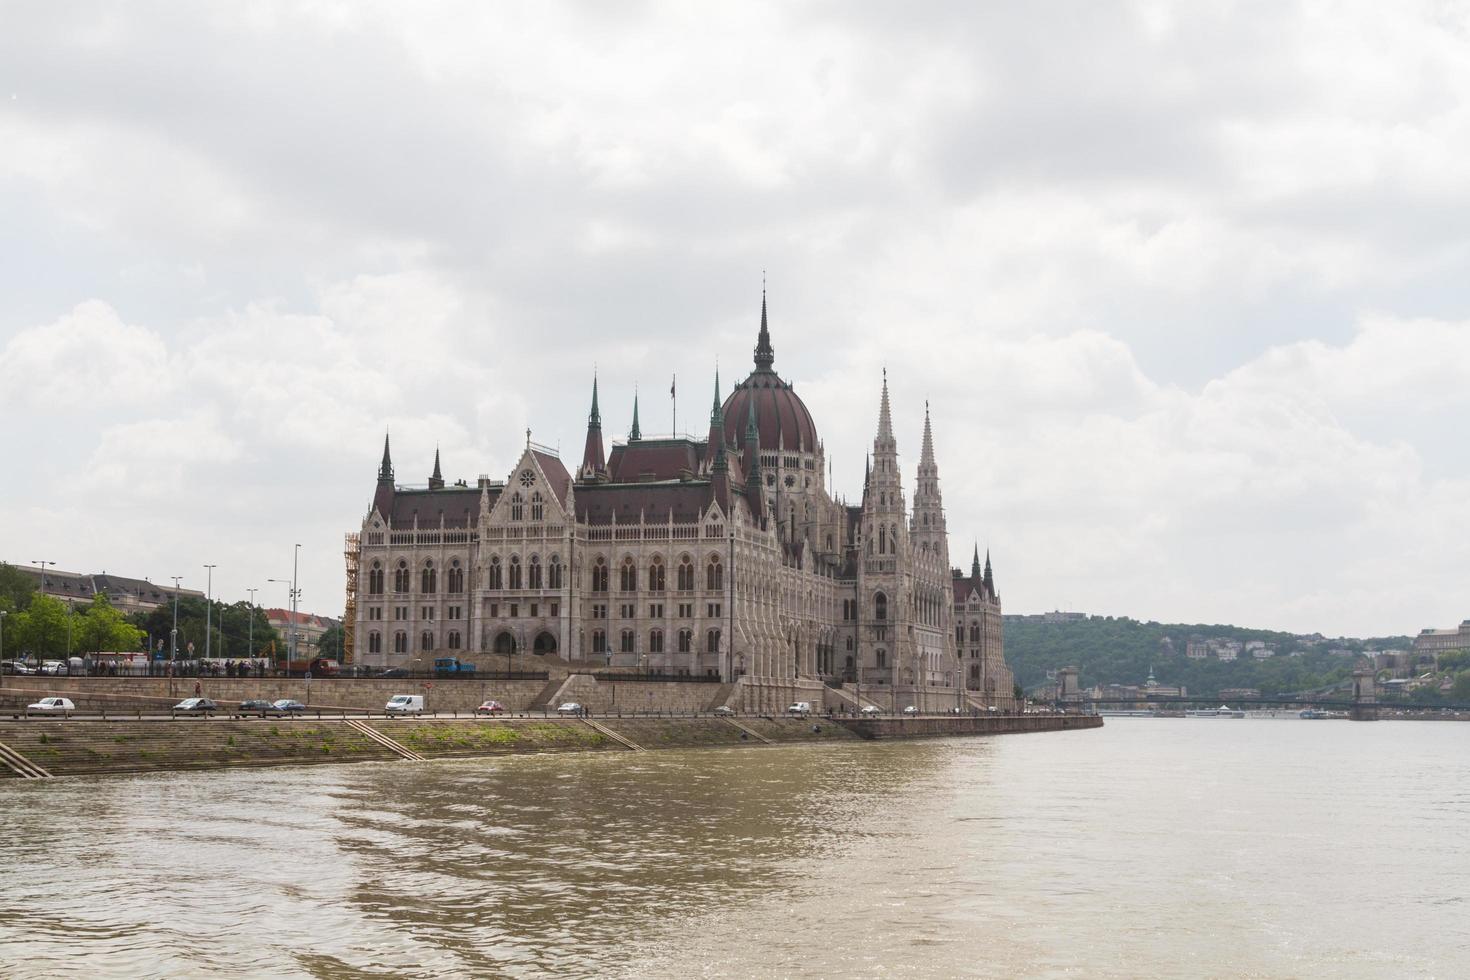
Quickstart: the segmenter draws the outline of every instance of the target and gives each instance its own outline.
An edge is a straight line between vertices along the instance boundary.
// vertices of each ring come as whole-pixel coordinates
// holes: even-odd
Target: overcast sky
[[[1054,609],[1366,636],[1451,626],[1470,614],[1470,449],[1470,14],[1463,2],[1237,3],[377,4],[353,0],[297,4],[0,4],[0,558],[204,585],[207,562],[223,597],[284,604],[294,543],[301,543],[303,609],[337,615],[343,607],[342,540],[368,509],[386,427],[400,482],[424,483],[439,445],[447,479],[506,476],[526,430],[578,461],[595,364],[607,436],[623,436],[638,384],[645,432],[671,429],[670,375],[679,375],[679,428],[705,431],[717,358],[725,385],[749,371],[765,269],[777,368],[807,402],[848,499],[858,497],[885,363],[909,489],[929,399],[955,563],[988,546],[1008,613]]]

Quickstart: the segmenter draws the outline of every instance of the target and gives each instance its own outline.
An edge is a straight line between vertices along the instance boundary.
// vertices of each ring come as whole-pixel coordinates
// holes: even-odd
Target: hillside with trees
[[[1008,617],[1004,627],[1005,655],[1020,685],[1028,691],[1047,682],[1047,672],[1067,666],[1078,666],[1083,687],[1101,684],[1143,685],[1151,668],[1160,685],[1185,687],[1191,695],[1213,698],[1225,688],[1258,688],[1264,696],[1320,689],[1348,680],[1362,650],[1407,650],[1413,642],[1409,637],[1324,640],[1318,637],[1224,625],[1159,624],[1120,617],[1094,616],[1084,619],[1049,623]],[[1259,640],[1273,649],[1274,656],[1258,660],[1246,654],[1231,662],[1211,657],[1191,660],[1185,653],[1191,637],[1246,643]]]

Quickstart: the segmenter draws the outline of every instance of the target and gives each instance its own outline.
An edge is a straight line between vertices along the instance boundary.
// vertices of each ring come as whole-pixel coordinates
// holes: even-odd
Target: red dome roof
[[[755,407],[761,451],[776,451],[779,447],[789,451],[815,452],[818,437],[811,415],[790,384],[782,381],[773,369],[774,353],[769,334],[765,294],[763,289],[760,329],[754,355],[755,369],[745,381],[738,384],[723,404],[724,432],[726,444],[743,447],[752,400]]]
[[[815,425],[807,408],[791,387],[771,370],[757,370],[735,388],[723,405],[725,439],[728,445],[739,447],[744,445],[751,403],[754,400],[761,451],[776,451],[780,446],[789,451],[815,452],[817,441]]]

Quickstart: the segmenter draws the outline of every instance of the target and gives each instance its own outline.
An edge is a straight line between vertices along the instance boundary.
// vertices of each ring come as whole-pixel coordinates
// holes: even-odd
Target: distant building
[[[293,613],[288,609],[268,608],[264,611],[268,621],[280,636],[283,646],[289,643],[293,621],[296,629],[296,660],[307,660],[322,656],[336,657],[338,650],[319,651],[319,640],[329,628],[340,625],[340,621],[304,612]],[[283,649],[277,652],[282,656],[287,652]]]
[[[1275,655],[1275,651],[1272,647],[1261,644],[1253,647],[1250,652],[1255,659],[1260,660],[1268,659]]]
[[[1258,688],[1242,687],[1240,688],[1227,688],[1223,689],[1219,692],[1222,699],[1227,701],[1244,699],[1259,698],[1261,693]]]
[[[1470,649],[1470,620],[1465,620],[1455,629],[1425,629],[1415,638],[1412,649],[1417,654],[1430,654],[1436,656],[1441,653],[1452,651],[1460,651]]]
[[[1206,659],[1210,652],[1210,647],[1208,642],[1199,637],[1192,637],[1187,641],[1186,652],[1187,658],[1197,660]]]
[[[48,568],[44,570],[33,566],[14,564],[15,569],[31,578],[37,592],[75,603],[90,603],[96,594],[106,595],[110,603],[122,613],[146,612],[173,601],[174,588],[139,579],[106,573],[79,573]],[[196,590],[179,588],[177,593],[182,597],[203,599],[205,594]]]

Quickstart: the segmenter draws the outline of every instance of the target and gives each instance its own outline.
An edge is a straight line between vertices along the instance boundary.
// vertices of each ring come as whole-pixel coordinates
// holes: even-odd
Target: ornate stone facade
[[[776,374],[764,300],[753,372],[722,400],[717,376],[707,439],[642,437],[636,401],[630,437],[605,455],[595,378],[583,459],[572,473],[554,452],[529,441],[506,481],[445,485],[437,453],[426,489],[397,486],[387,440],[371,509],[352,541],[353,645],[358,663],[387,666],[458,653],[490,665],[498,652],[555,655],[576,663],[717,678],[730,685],[730,702],[752,709],[779,710],[792,700],[822,701],[823,687],[841,689],[843,702],[926,709],[1013,704],[1010,674],[1003,661],[1000,606],[988,563],[967,577],[949,565],[948,540],[927,407],[913,512],[906,503],[884,376],[873,452],[860,505],[833,498],[826,484],[825,454],[812,417],[790,384]]]

